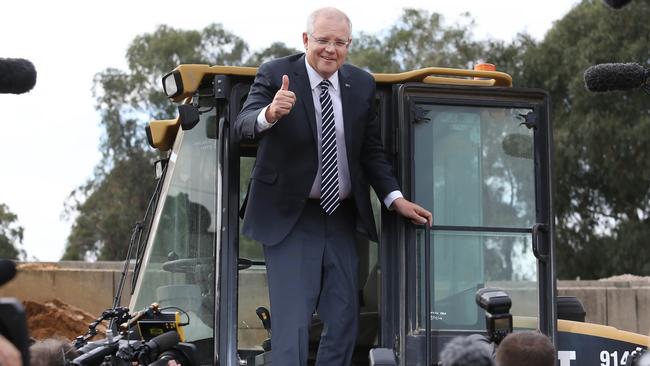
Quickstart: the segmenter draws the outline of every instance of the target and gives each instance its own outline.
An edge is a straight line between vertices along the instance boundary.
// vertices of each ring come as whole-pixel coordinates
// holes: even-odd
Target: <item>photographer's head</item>
[[[79,355],[77,351],[68,340],[51,338],[36,342],[30,346],[30,366],[66,366],[68,363]]]
[[[555,350],[549,338],[538,332],[528,331],[526,332],[513,333],[505,337],[497,349],[496,356],[496,362],[498,366],[519,366],[523,365],[530,366],[554,366],[555,362]]]
[[[445,366],[494,366],[492,355],[492,347],[484,337],[469,336],[467,337],[456,337],[444,346],[440,355],[440,365]]]

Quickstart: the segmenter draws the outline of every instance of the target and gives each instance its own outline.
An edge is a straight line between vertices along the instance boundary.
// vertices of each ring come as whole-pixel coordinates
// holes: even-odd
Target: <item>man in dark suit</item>
[[[346,365],[350,363],[358,327],[358,302],[356,236],[357,227],[365,231],[370,239],[378,240],[370,202],[369,183],[388,208],[417,223],[431,223],[431,213],[402,197],[390,164],[384,154],[378,121],[375,117],[375,83],[373,77],[365,71],[344,63],[351,40],[351,23],[345,14],[335,8],[322,8],[310,15],[303,38],[306,53],[270,61],[260,66],[246,101],[235,123],[235,129],[240,138],[259,140],[257,158],[252,173],[244,219],[243,233],[263,244],[266,262],[272,315],[272,364],[280,366],[302,366],[307,364],[308,332],[312,314],[316,310],[325,324],[317,358],[317,365]]]

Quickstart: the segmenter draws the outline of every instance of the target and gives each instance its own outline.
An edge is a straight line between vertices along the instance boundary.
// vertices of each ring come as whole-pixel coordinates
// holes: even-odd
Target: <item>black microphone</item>
[[[615,9],[619,9],[627,5],[631,0],[604,0],[605,3],[610,7]]]
[[[4,259],[0,259],[0,286],[1,286],[8,282],[15,277],[16,273],[16,266],[14,262],[10,260]]]
[[[143,348],[139,353],[138,359],[141,365],[148,365],[158,358],[159,355],[177,345],[180,341],[180,335],[175,331],[169,331],[153,338],[144,344]]]
[[[592,92],[604,92],[617,90],[622,91],[643,87],[647,89],[648,85],[646,84],[649,74],[648,70],[639,64],[633,63],[608,63],[591,66],[584,73],[584,77],[585,87]]]
[[[13,94],[21,94],[30,91],[34,86],[36,82],[36,71],[33,64],[28,60],[17,58],[0,58],[0,94],[10,93]]]

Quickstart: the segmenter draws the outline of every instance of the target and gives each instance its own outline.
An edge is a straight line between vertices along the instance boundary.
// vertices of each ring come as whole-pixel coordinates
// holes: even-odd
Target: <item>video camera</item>
[[[96,366],[100,365],[129,366],[135,363],[142,365],[166,365],[169,360],[174,360],[178,363],[187,366],[196,365],[195,354],[196,350],[193,344],[183,342],[184,338],[182,327],[189,324],[189,315],[186,323],[180,323],[180,312],[167,312],[165,308],[161,308],[155,303],[141,311],[129,315],[129,308],[114,308],[106,310],[94,322],[89,325],[89,330],[85,335],[77,337],[74,345],[81,355],[74,359],[71,364],[77,366]],[[104,320],[111,320],[111,325],[106,338],[95,342],[87,342],[91,338],[97,334],[96,327]]]
[[[30,357],[29,356],[29,337],[25,311],[21,302],[14,298],[0,298],[0,334],[9,340],[21,353],[23,366],[29,366]],[[0,287],[15,277],[16,273],[16,266],[13,261],[5,259],[0,259]]]
[[[505,291],[495,288],[482,288],[477,291],[476,296],[476,302],[481,308],[485,310],[486,328],[488,335],[488,339],[492,342],[497,345],[509,334],[513,332],[513,322],[511,313],[509,312],[512,304],[511,299]]]

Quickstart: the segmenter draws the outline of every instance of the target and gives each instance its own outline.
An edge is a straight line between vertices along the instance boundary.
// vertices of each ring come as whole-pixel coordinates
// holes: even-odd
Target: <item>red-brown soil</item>
[[[53,337],[74,340],[77,336],[84,335],[88,330],[88,325],[93,322],[98,314],[94,316],[80,309],[55,299],[40,303],[30,301],[23,301],[25,307],[29,332],[31,337],[40,340]],[[105,334],[106,328],[106,324],[100,324],[97,328],[99,334],[95,337],[102,338]]]

